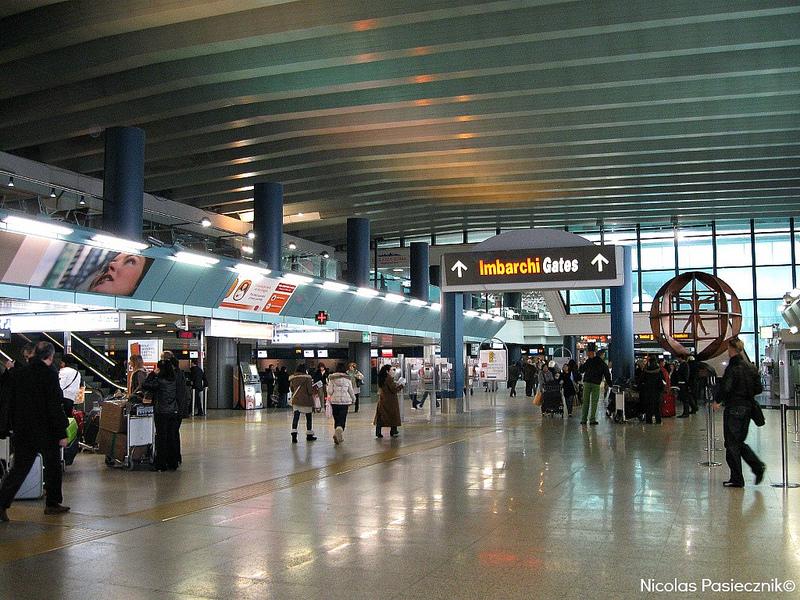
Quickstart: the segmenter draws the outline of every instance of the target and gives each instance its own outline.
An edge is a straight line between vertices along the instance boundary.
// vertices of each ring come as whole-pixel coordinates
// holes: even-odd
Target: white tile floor
[[[705,457],[702,414],[686,420],[666,419],[663,426],[615,425],[603,419],[598,427],[581,428],[575,419],[542,419],[525,398],[502,399],[493,407],[478,393],[471,414],[442,417],[430,425],[413,412],[397,440],[373,438],[371,405],[350,418],[343,447],[333,446],[331,424],[317,420],[318,442],[290,445],[288,413],[219,413],[205,420],[186,421],[182,429],[184,465],[177,473],[126,472],[107,469],[99,456],[81,455],[65,478],[65,498],[75,512],[63,518],[42,518],[38,503],[16,503],[9,512],[13,522],[0,526],[0,598],[225,598],[336,599],[645,598],[640,579],[689,582],[800,579],[800,490],[779,491],[768,484],[779,477],[778,414],[769,412],[767,427],[751,430],[750,443],[769,465],[765,483],[736,491],[722,488],[728,468],[707,469],[696,464]],[[34,542],[73,527],[99,538],[43,553]],[[270,488],[237,501],[217,494],[262,482]],[[798,444],[790,444],[791,474],[798,479]],[[159,507],[175,512],[169,521],[161,522],[148,510]],[[199,509],[181,516],[186,505],[174,503],[200,497]],[[728,598],[730,594],[697,591],[680,597]],[[763,598],[800,597],[795,593],[749,594]]]

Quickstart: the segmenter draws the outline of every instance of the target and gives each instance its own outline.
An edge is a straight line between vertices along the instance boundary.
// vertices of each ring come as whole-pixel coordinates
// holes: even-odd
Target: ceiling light
[[[150,315],[140,315],[135,317],[135,319],[140,320],[149,320],[153,319],[157,320],[161,318],[160,316]]]
[[[325,281],[322,286],[325,289],[333,291],[344,291],[350,288],[348,285],[334,281]]]
[[[293,273],[288,273],[282,276],[282,280],[286,282],[298,285],[309,283],[313,282],[313,278]]]
[[[79,201],[79,205],[81,206],[85,206],[86,204],[85,198],[84,195],[81,195]]]
[[[469,311],[465,311],[464,315],[470,317],[476,317],[480,314],[476,311],[472,310],[467,310]]]
[[[110,335],[110,332],[108,331],[103,332],[104,335]]]
[[[388,302],[395,303],[401,303],[405,300],[404,296],[396,294],[386,294],[383,299]]]
[[[360,287],[357,290],[357,295],[365,297],[374,297],[379,294],[378,290],[372,288]]]
[[[13,176],[10,176],[9,179],[8,183],[8,187],[15,187],[14,180]]]
[[[288,248],[291,250],[296,250],[297,248],[297,247],[296,243],[292,242],[291,241],[288,245]]]
[[[160,328],[166,327],[166,324],[160,323],[162,324],[157,324],[157,327]]]
[[[303,217],[304,215],[304,213],[300,212],[298,213],[297,214],[298,217]]]
[[[415,298],[410,300],[410,304],[417,307],[422,307],[427,305],[426,301],[419,299]]]
[[[247,238],[251,240],[255,239],[256,235],[254,231],[252,230],[250,230],[247,234]]]
[[[401,273],[405,270],[401,268],[392,268],[393,272],[397,273]]]
[[[251,246],[247,245],[243,245],[241,248],[241,251],[246,254],[253,254],[255,249]]]
[[[254,265],[253,264],[239,263],[232,268],[236,271],[241,274],[251,276],[265,276],[270,274],[271,270]]]
[[[59,225],[37,220],[13,216],[9,215],[2,220],[6,225],[7,230],[32,235],[46,237],[55,237],[58,235],[68,235],[73,233],[73,229]]]
[[[134,325],[137,326],[143,326],[146,324],[143,322],[135,322]]]
[[[206,217],[204,217],[200,222],[201,226],[205,228],[211,227],[212,223],[210,219]]]
[[[219,259],[209,256],[184,251],[180,251],[175,253],[172,259],[185,264],[189,264],[197,266],[209,267],[218,263],[219,263]]]
[[[799,333],[797,332],[799,331],[797,326],[791,326],[789,329],[790,333],[795,334]]]
[[[131,334],[131,331],[124,331],[124,334],[129,335]]]
[[[322,258],[326,259],[330,258],[330,254],[326,251],[323,251],[321,254]]]
[[[151,330],[146,330],[145,333],[147,334],[151,334],[154,332]]]
[[[138,254],[149,247],[147,244],[143,243],[107,235],[97,234],[88,242],[92,245],[102,247],[107,249],[130,254]]]
[[[480,314],[480,318],[483,320],[490,320],[492,317],[492,315],[486,312]]]
[[[49,196],[50,198],[54,198],[56,197],[55,188],[51,188]]]

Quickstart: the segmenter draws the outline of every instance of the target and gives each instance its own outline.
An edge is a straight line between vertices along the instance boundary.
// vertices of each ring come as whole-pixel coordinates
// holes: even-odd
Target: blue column
[[[347,264],[346,281],[357,287],[369,287],[370,281],[370,224],[368,219],[362,218],[347,218]]]
[[[576,336],[572,335],[563,336],[563,345],[570,353],[573,359],[578,360],[577,355],[577,340]]]
[[[441,264],[436,264],[429,267],[429,278],[430,284],[435,286],[440,287],[441,283]]]
[[[463,316],[464,298],[461,292],[448,292],[442,294],[441,305],[441,356],[453,364],[452,390],[449,397],[463,399],[464,376],[463,343],[463,329],[464,321]]]
[[[274,271],[282,271],[283,200],[283,185],[275,182],[264,182],[254,184],[254,212],[253,229],[255,236],[253,247],[255,258],[267,264],[268,268]]]
[[[610,288],[611,296],[611,339],[609,351],[609,357],[612,362],[613,375],[615,380],[632,379],[634,375],[634,336],[632,300],[633,300],[632,284],[633,276],[631,247],[623,247],[624,255],[624,285]]]
[[[141,129],[132,127],[112,127],[105,131],[104,179],[103,188],[103,230],[121,237],[134,240],[141,239],[143,222],[144,162],[145,132]]]
[[[429,302],[429,287],[430,283],[429,268],[429,245],[425,242],[412,242],[410,245],[410,262],[411,288],[410,293],[412,297]]]

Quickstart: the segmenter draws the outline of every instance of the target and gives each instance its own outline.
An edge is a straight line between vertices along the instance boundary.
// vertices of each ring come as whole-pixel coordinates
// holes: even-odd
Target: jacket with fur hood
[[[330,400],[331,404],[342,405],[347,405],[352,404],[355,400],[355,394],[350,377],[344,373],[335,373],[329,376],[328,383],[328,388],[330,392]]]

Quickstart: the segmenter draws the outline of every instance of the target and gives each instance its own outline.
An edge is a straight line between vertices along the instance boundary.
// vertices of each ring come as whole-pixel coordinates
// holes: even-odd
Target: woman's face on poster
[[[142,276],[146,263],[146,257],[134,254],[118,253],[112,260],[108,262],[104,269],[92,282],[89,288],[91,292],[129,296],[135,291]]]

